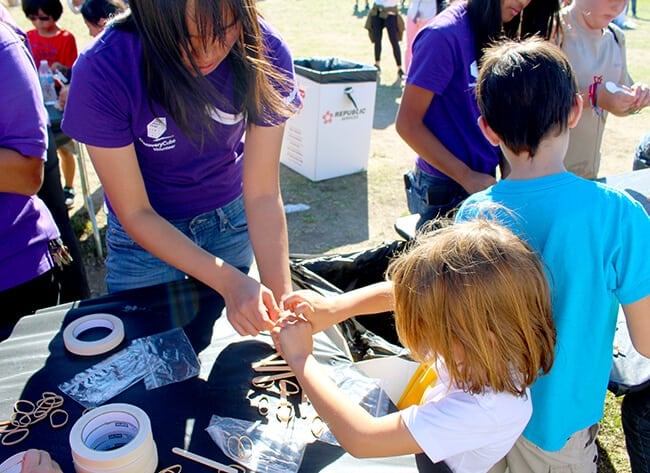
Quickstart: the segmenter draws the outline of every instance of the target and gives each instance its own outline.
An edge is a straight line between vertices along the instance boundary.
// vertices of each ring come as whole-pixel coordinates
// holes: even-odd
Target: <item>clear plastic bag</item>
[[[86,408],[97,407],[130,387],[149,373],[149,360],[143,356],[140,347],[132,344],[101,362],[76,375],[70,380],[59,385],[59,389]]]
[[[226,456],[250,470],[260,473],[295,473],[299,470],[307,443],[304,439],[304,434],[299,430],[294,429],[291,425],[267,424],[213,415],[209,425],[206,430],[213,440]]]
[[[200,370],[199,360],[184,331],[179,328],[155,335],[138,339],[133,342],[141,345],[141,351],[150,361],[150,369],[144,380],[146,389],[150,390],[197,376]]]
[[[200,367],[198,358],[187,337],[182,329],[175,329],[154,335],[133,340],[129,346],[99,363],[76,375],[70,380],[59,385],[62,391],[85,407],[96,407],[111,399],[144,378],[146,389],[149,390],[185,380],[198,375]]]

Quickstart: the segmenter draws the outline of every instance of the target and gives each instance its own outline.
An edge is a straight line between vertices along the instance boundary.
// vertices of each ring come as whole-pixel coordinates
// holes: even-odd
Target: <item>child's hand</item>
[[[638,111],[650,105],[650,87],[646,84],[634,84],[633,88],[635,95],[634,108],[636,109],[633,111]]]
[[[615,93],[608,91],[606,87],[598,87],[598,91],[597,106],[617,116],[624,116],[634,112],[635,102],[636,97],[634,90],[626,86],[619,86]]]
[[[21,473],[61,473],[61,469],[57,463],[51,459],[50,455],[45,451],[32,449],[25,452],[22,463]]]
[[[301,314],[310,322],[313,329],[313,333],[319,332],[333,325],[336,321],[332,319],[332,313],[334,310],[334,303],[333,298],[326,298],[312,290],[296,291],[288,295],[282,302],[283,308],[297,314]]]
[[[290,366],[302,362],[312,353],[313,347],[312,332],[313,330],[311,325],[304,317],[294,314],[290,314],[278,320],[271,333],[276,348],[278,352]]]

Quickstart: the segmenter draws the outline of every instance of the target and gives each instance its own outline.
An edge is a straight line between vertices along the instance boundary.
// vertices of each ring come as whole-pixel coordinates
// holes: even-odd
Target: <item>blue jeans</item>
[[[419,213],[420,217],[415,229],[420,229],[425,223],[439,217],[452,217],[454,212],[469,195],[461,185],[450,179],[431,175],[416,167],[407,172],[404,176],[408,209],[412,214]]]
[[[621,409],[621,417],[625,438],[632,473],[646,473],[650,472],[650,386],[640,391],[628,393],[624,396]]]
[[[247,274],[253,260],[253,253],[249,238],[242,196],[240,196],[225,206],[190,218],[170,221],[170,223],[200,247]],[[181,271],[152,255],[131,239],[112,212],[108,215],[108,229],[106,234],[107,254],[106,265],[107,269],[106,284],[109,293],[184,279],[186,275]]]

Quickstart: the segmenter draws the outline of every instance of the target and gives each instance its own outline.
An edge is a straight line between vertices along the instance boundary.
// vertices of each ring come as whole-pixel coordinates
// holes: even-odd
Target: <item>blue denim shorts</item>
[[[420,219],[416,226],[417,230],[425,223],[439,217],[452,217],[452,214],[469,195],[461,185],[450,179],[429,174],[416,167],[404,174],[405,187],[408,209],[413,214],[420,214]]]
[[[190,218],[170,221],[170,223],[200,247],[242,271],[247,273],[253,261],[253,252],[249,237],[242,195],[225,206]],[[109,293],[184,279],[186,275],[181,271],[152,255],[131,239],[112,212],[108,215],[108,229],[106,234],[107,254],[106,265],[107,269],[106,282]]]

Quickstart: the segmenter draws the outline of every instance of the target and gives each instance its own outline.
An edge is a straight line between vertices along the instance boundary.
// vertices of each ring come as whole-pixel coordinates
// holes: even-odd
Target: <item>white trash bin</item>
[[[335,58],[316,58],[312,59],[296,59],[294,63],[303,103],[301,110],[286,122],[280,162],[313,181],[318,181],[359,172],[367,169],[375,104],[377,69],[373,66],[363,65]]]

